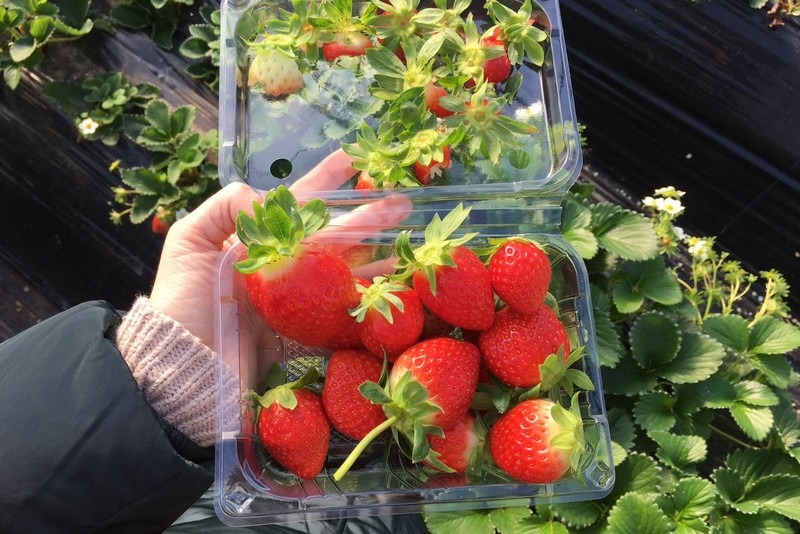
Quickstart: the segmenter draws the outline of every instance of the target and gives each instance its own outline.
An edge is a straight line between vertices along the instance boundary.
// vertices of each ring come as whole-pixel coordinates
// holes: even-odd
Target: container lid
[[[354,161],[334,180],[313,189],[313,196],[332,204],[358,204],[400,189],[413,200],[517,200],[521,197],[560,196],[576,179],[581,169],[581,153],[558,3],[552,0],[535,3],[506,0],[485,3],[456,1],[452,8],[440,9],[435,3],[400,0],[377,4],[344,0],[324,2],[226,1],[222,2],[220,101],[220,180],[224,184],[240,180],[262,191],[296,183],[330,156],[329,162]]]

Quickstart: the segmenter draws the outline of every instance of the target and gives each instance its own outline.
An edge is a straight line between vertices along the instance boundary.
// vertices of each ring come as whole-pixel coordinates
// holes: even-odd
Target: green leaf
[[[21,79],[21,68],[16,65],[9,65],[4,68],[3,73],[4,81],[9,88],[13,90],[17,87]]]
[[[31,21],[28,29],[29,33],[34,39],[37,44],[42,44],[47,40],[54,29],[53,24],[53,19],[50,17],[45,17],[41,16],[35,18]]]
[[[659,446],[656,454],[661,461],[668,466],[681,470],[705,460],[708,451],[706,441],[698,436],[673,434],[663,431],[653,431],[648,434]]]
[[[622,343],[618,329],[611,319],[611,307],[609,298],[599,287],[593,286],[590,292],[592,303],[593,313],[599,360],[602,366],[610,367],[614,367],[619,361],[625,353],[625,349]]]
[[[796,530],[781,516],[772,512],[764,511],[754,514],[744,514],[734,511],[723,516],[720,521],[718,531],[722,534],[751,534],[755,533],[764,534],[796,534]]]
[[[518,532],[519,524],[526,518],[532,515],[531,509],[525,507],[515,507],[511,508],[500,508],[489,512],[489,517],[496,530],[501,534],[512,534]]]
[[[531,516],[522,520],[518,526],[517,530],[509,531],[509,534],[569,534],[567,527],[559,522],[547,519],[537,516]]]
[[[630,492],[653,493],[659,492],[659,486],[661,479],[661,470],[655,460],[641,453],[631,453],[616,469],[616,478],[614,486],[607,500],[612,501],[625,494]]]
[[[36,49],[36,43],[34,38],[30,35],[26,35],[13,42],[9,48],[9,55],[12,61],[16,63],[21,63],[30,57]]]
[[[702,395],[705,400],[704,406],[711,408],[730,408],[735,402],[737,398],[737,394],[733,384],[729,380],[722,376],[713,376],[699,385]]]
[[[654,374],[649,373],[645,371],[631,358],[625,357],[613,368],[601,368],[603,384],[605,392],[609,394],[630,395],[642,394],[653,390],[658,383],[658,377]]]
[[[111,9],[110,14],[115,23],[127,28],[136,30],[140,30],[148,27],[152,22],[151,14],[140,6],[134,5],[120,4]]]
[[[785,389],[795,382],[791,365],[785,355],[752,355],[748,357],[748,361],[763,374],[767,381],[773,386],[780,389]]]
[[[627,450],[632,449],[636,438],[636,432],[633,420],[626,410],[619,407],[613,407],[608,409],[607,413],[607,417],[609,425],[611,439]]]
[[[660,368],[675,358],[681,345],[681,338],[678,326],[674,321],[663,314],[656,312],[651,312],[639,316],[632,325],[630,333],[630,344],[633,357],[644,370],[651,371]]]
[[[734,385],[738,401],[757,406],[773,406],[778,404],[778,398],[772,389],[768,386],[759,382],[753,381],[741,381]]]
[[[702,324],[703,331],[727,347],[738,352],[743,352],[747,349],[749,333],[747,322],[744,318],[738,315],[716,315],[707,317]]]
[[[565,239],[575,248],[582,258],[587,259],[594,257],[599,249],[599,245],[595,236],[590,229],[591,221],[592,217],[590,208],[584,204],[573,195],[567,195],[562,203],[561,222],[561,232]]]
[[[58,7],[58,14],[64,23],[74,28],[80,28],[88,16],[90,4],[90,0],[49,0]]]
[[[631,284],[623,283],[614,288],[613,293],[613,297],[614,303],[619,312],[623,314],[632,314],[641,308],[644,303],[644,295],[635,291]]]
[[[610,512],[608,518],[608,525],[609,531],[618,534],[636,534],[645,533],[652,534],[671,533],[672,529],[668,518],[650,497],[636,493],[629,493],[621,497],[616,503]]]
[[[732,469],[724,468],[718,468],[713,472],[712,477],[715,482],[715,487],[718,494],[726,503],[732,506],[736,503],[742,502],[746,491],[745,484],[741,477]],[[757,510],[757,506],[752,506],[745,510],[740,510],[746,513],[755,513]]]
[[[676,423],[676,418],[674,412],[675,399],[664,392],[652,392],[641,396],[636,402],[634,409],[634,417],[641,428],[650,433],[656,431],[666,431],[671,429]]]
[[[638,261],[648,260],[655,257],[658,253],[658,238],[650,220],[640,214],[622,209],[615,205],[608,203],[600,203],[592,207],[593,230],[601,247],[620,256],[624,259]]]
[[[701,382],[715,373],[721,365],[725,357],[725,351],[723,346],[712,338],[708,336],[691,333],[684,333],[682,338],[681,347],[675,359],[659,371],[659,375],[676,384],[695,383]]]
[[[161,197],[157,195],[138,195],[133,201],[130,214],[130,221],[134,224],[139,224],[145,221],[149,216],[153,214],[160,201]]]
[[[43,87],[43,93],[50,98],[57,102],[60,107],[67,113],[74,116],[79,116],[81,113],[90,111],[91,107],[84,99],[84,90],[78,85],[73,83],[56,81],[48,83]]]
[[[780,514],[796,521],[800,521],[800,478],[787,475],[773,475],[759,479],[745,497],[750,501],[757,503],[759,506]]]
[[[600,518],[603,512],[602,508],[597,502],[589,501],[584,501],[580,502],[551,504],[551,508],[554,513],[564,521],[570,525],[577,528],[583,528],[595,524]]]
[[[144,111],[144,116],[149,122],[151,126],[160,132],[168,136],[171,130],[170,125],[170,113],[168,105],[165,100],[155,99],[148,103]]]
[[[730,412],[736,422],[744,433],[749,437],[757,441],[765,439],[772,427],[774,421],[772,411],[766,407],[756,407],[737,402],[730,408]]]
[[[677,277],[674,272],[665,266],[663,258],[659,257],[648,261],[631,263],[624,268],[625,277],[622,283],[631,294],[638,295],[667,306],[679,303],[683,297]]]
[[[188,105],[178,107],[169,118],[169,129],[167,130],[172,138],[178,139],[185,134],[191,131],[191,127],[195,118],[195,110],[194,106]]]
[[[166,4],[164,9],[159,10],[159,14],[153,23],[151,34],[151,38],[154,43],[165,50],[171,50],[173,46],[172,38],[177,27],[177,17],[176,8],[172,7],[178,4]]]
[[[179,50],[180,53],[187,58],[196,60],[203,59],[209,51],[208,43],[201,39],[194,37],[189,37],[180,45]]]
[[[800,465],[792,458],[778,450],[770,449],[736,449],[727,460],[727,467],[736,472],[744,484],[747,491],[761,479],[767,476],[781,474],[796,476],[800,476]]]
[[[796,411],[791,401],[787,399],[782,398],[777,406],[773,407],[774,421],[775,429],[780,439],[780,443],[786,452],[797,461],[800,462],[800,422]]]
[[[748,351],[755,354],[783,354],[800,347],[800,328],[779,319],[772,317],[765,317],[758,320],[751,328]]]
[[[134,189],[137,193],[147,195],[159,195],[164,191],[165,185],[164,181],[159,174],[147,168],[138,167],[134,168],[122,169],[120,172],[122,181],[130,187]]]
[[[487,512],[479,511],[466,511],[424,513],[424,520],[430,534],[451,534],[455,532],[475,534],[495,534],[495,529]]]
[[[681,479],[670,497],[670,510],[668,514],[680,523],[685,519],[691,519],[700,518],[709,514],[714,510],[716,501],[716,490],[714,485],[711,481],[700,478],[691,477]]]

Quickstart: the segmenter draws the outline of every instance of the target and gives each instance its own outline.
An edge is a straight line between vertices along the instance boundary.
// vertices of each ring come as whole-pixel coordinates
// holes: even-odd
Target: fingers
[[[225,243],[235,231],[235,220],[240,211],[253,214],[253,201],[261,202],[262,198],[255,190],[245,184],[239,182],[235,182],[227,185],[218,192],[209,198],[187,216],[175,223],[173,227],[176,233],[191,235],[195,239],[201,239],[216,248],[221,249]]]
[[[411,212],[412,205],[410,200],[403,194],[394,194],[377,201],[359,207],[332,220],[328,226],[312,236],[311,241],[327,244],[332,252],[339,254],[366,238],[370,237],[384,230],[392,229],[406,219]]]
[[[296,181],[289,189],[300,202],[310,200],[316,192],[321,191],[335,190],[353,176],[355,172],[351,164],[353,160],[340,149],[338,149],[323,160],[304,176]]]

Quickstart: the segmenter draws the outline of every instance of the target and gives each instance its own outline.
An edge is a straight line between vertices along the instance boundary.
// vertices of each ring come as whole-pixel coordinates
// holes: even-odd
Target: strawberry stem
[[[378,436],[393,425],[398,420],[398,416],[392,416],[369,432],[356,446],[351,452],[340,467],[333,475],[334,481],[340,481],[349,470],[360,455],[371,442]]]

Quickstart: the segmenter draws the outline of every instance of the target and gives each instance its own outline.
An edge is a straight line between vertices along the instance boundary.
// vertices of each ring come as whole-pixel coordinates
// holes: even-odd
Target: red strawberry
[[[424,320],[422,305],[416,293],[405,285],[395,282],[390,282],[387,278],[379,277],[368,287],[361,286],[361,303],[353,312],[359,327],[360,340],[364,347],[380,358],[387,357],[390,362],[394,361],[398,355],[418,341],[422,332]]]
[[[486,427],[468,411],[453,427],[444,430],[444,436],[429,435],[428,439],[432,451],[438,455],[437,460],[459,474],[465,472],[471,467],[478,467],[483,459],[486,434]]]
[[[250,304],[262,320],[279,334],[307,346],[321,346],[352,323],[348,310],[358,304],[359,298],[351,272],[343,260],[327,252],[301,243],[304,239],[327,224],[329,216],[321,200],[312,200],[300,208],[292,195],[283,185],[267,194],[263,207],[254,202],[254,216],[250,217],[241,211],[237,218],[236,225],[238,238],[248,247],[248,258],[235,264],[235,268],[246,275],[245,283]]]
[[[248,86],[261,85],[264,93],[273,97],[278,97],[298,92],[304,85],[302,74],[295,60],[280,49],[267,49],[257,53],[253,59],[248,72]]]
[[[563,360],[567,359],[570,352],[570,344],[566,330],[551,308],[542,304],[534,314],[522,314],[510,308],[504,308],[496,314],[494,325],[480,334],[479,345],[485,362],[491,374],[507,385],[519,387],[533,387],[541,381],[539,367],[550,354],[557,354],[561,349]]]
[[[413,462],[425,461],[443,471],[451,471],[448,467],[437,460],[424,436],[454,426],[468,410],[476,386],[480,361],[480,352],[475,345],[447,337],[441,337],[420,342],[403,352],[394,363],[385,389],[373,382],[367,382],[359,388],[362,394],[374,403],[382,405],[387,418],[385,422],[374,429],[360,442],[333,476],[336,481],[340,480],[370,442],[384,431],[391,427],[396,440],[401,441]]]
[[[169,229],[170,225],[163,219],[157,216],[153,216],[151,220],[151,230],[153,234],[158,235],[166,235]]]
[[[418,161],[413,164],[413,168],[415,176],[420,184],[425,185],[430,185],[432,181],[438,178],[442,175],[443,171],[451,167],[451,160],[450,149],[447,145],[442,148],[442,160],[438,160],[432,159],[427,165]]]
[[[549,259],[545,252],[535,243],[523,238],[514,237],[501,241],[490,257],[488,268],[491,277],[493,290],[508,306],[522,313],[534,313],[540,306],[544,300],[548,290],[552,271]]]
[[[413,346],[400,355],[392,367],[388,383],[390,393],[397,390],[407,371],[410,375],[410,379],[423,386],[427,392],[429,401],[438,406],[439,410],[420,419],[423,424],[437,426],[443,429],[451,428],[460,420],[467,411],[476,388],[480,364],[480,352],[475,345],[447,337],[441,337],[423,341]]]
[[[337,32],[332,42],[323,43],[321,49],[325,59],[330,62],[342,56],[355,57],[363,55],[366,49],[374,47],[369,37],[361,33],[353,31]]]
[[[447,95],[447,91],[443,88],[436,85],[431,81],[426,86],[424,92],[424,101],[426,108],[438,117],[444,118],[453,115],[454,112],[442,107],[439,101],[440,98]]]
[[[492,426],[489,432],[489,448],[492,459],[497,466],[519,481],[530,483],[543,484],[555,482],[570,470],[577,470],[584,452],[583,427],[578,407],[577,394],[573,399],[571,411],[546,399],[534,399],[523,401],[501,416]]]
[[[367,192],[377,189],[373,178],[365,171],[363,171],[358,175],[354,189],[363,191]]]
[[[327,455],[330,431],[330,426],[320,400],[316,395],[303,387],[317,378],[315,371],[295,382],[278,386],[255,398],[260,407],[257,422],[257,433],[264,447],[276,461],[301,479],[314,479],[322,469]]]
[[[372,353],[362,350],[342,350],[333,353],[329,358],[322,395],[322,403],[331,425],[343,435],[356,440],[360,440],[375,427],[381,424],[386,418],[381,406],[370,402],[360,394],[358,387],[366,381],[378,382],[382,372],[382,364]]]
[[[359,349],[363,348],[363,344],[361,342],[359,332],[359,326],[353,317],[352,320],[343,330],[336,334],[325,342],[325,347],[332,350],[355,349]]]
[[[451,240],[450,236],[467,217],[469,210],[459,205],[443,219],[436,215],[425,230],[425,243],[415,249],[411,248],[408,232],[400,233],[396,241],[397,253],[400,259],[397,265],[398,277],[411,276],[413,286],[424,306],[444,321],[454,326],[470,330],[484,330],[490,327],[494,320],[494,298],[489,273],[474,252],[464,246],[475,234],[467,234]]]
[[[498,47],[503,48],[503,54],[498,57],[495,57],[484,62],[482,66],[484,79],[490,83],[499,83],[505,81],[509,76],[511,72],[511,63],[508,56],[505,52],[505,48],[501,40],[482,40],[483,44],[488,47]]]

